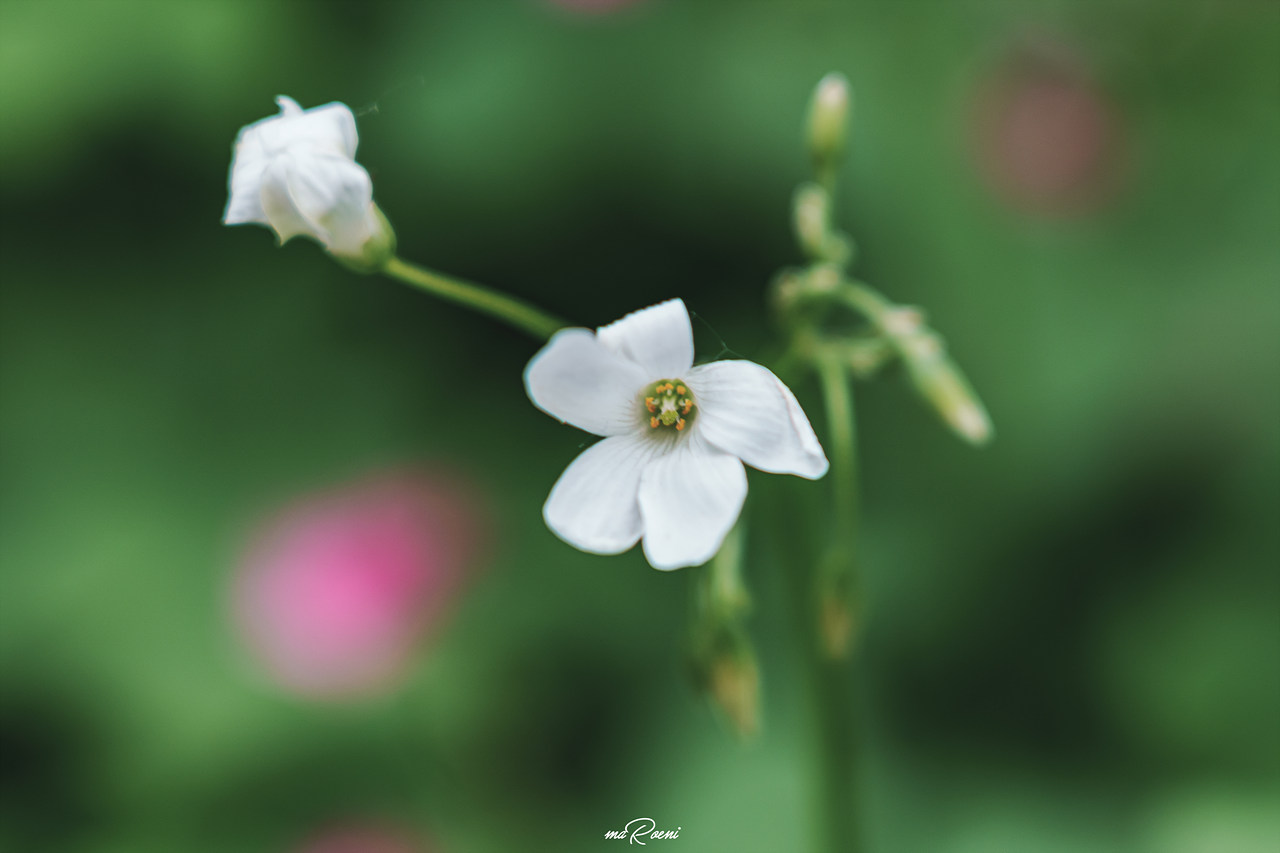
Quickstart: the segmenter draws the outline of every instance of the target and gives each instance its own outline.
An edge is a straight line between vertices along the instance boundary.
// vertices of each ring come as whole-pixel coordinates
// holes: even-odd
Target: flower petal
[[[233,157],[228,180],[229,196],[223,219],[224,224],[230,225],[248,223],[269,224],[261,200],[261,186],[264,173],[270,161],[263,147],[260,133],[256,130],[262,122],[243,127],[238,133],[233,149]],[[275,121],[276,117],[263,121]]]
[[[630,314],[618,321],[598,330],[599,339],[611,350],[643,367],[650,381],[666,378],[682,378],[692,366],[694,351],[692,331],[688,312],[681,299],[673,299]]]
[[[366,170],[353,161],[308,147],[289,154],[288,189],[298,212],[314,226],[317,232],[327,235],[322,241],[332,251],[357,253],[370,235],[368,230],[369,212],[372,201],[372,182]]]
[[[277,234],[281,244],[299,235],[310,235],[324,244],[329,236],[318,232],[317,228],[299,209],[290,190],[291,174],[294,170],[294,165],[288,157],[276,157],[265,170],[262,177],[260,193],[261,202],[267,222]]]
[[[250,223],[270,224],[262,204],[262,179],[267,166],[267,159],[259,153],[242,153],[239,143],[234,155],[228,183],[229,193],[228,202],[223,214],[223,224],[230,225]]]
[[[243,128],[242,134],[258,143],[269,157],[301,145],[313,146],[344,157],[349,160],[354,159],[358,143],[358,136],[354,115],[346,105],[336,102],[302,111],[292,99],[282,96],[276,98],[282,113]]]
[[[649,377],[636,365],[606,348],[591,330],[575,328],[558,331],[531,360],[525,370],[525,386],[529,397],[537,407],[561,421],[598,435],[613,436],[634,432],[640,423],[640,395]]]
[[[336,254],[359,254],[377,224],[371,213],[372,183],[366,171],[353,161],[326,151],[304,146],[275,158],[264,173],[262,201],[270,223],[280,233],[282,242],[297,234],[312,236]]]
[[[645,556],[654,568],[666,570],[702,564],[715,555],[739,516],[747,491],[745,469],[737,458],[714,447],[695,433],[675,440],[668,452],[656,458],[646,466],[640,482],[639,505],[644,527],[643,540]]]
[[[660,444],[641,434],[609,437],[591,446],[573,461],[555,484],[544,506],[543,515],[548,526],[557,536],[580,550],[598,554],[616,554],[631,548],[641,537],[642,523],[637,497],[642,471],[650,459],[662,449]]]
[[[808,420],[791,391],[769,370],[750,361],[730,360],[700,365],[686,377],[698,403],[698,416],[695,427],[701,436],[717,447],[738,457],[748,465],[767,472],[792,474],[815,480],[827,472],[828,462]]]

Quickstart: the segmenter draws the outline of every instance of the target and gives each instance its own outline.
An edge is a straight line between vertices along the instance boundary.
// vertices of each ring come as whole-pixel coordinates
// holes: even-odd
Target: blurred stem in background
[[[691,642],[691,657],[695,679],[724,716],[725,721],[740,737],[749,738],[759,730],[759,673],[755,652],[745,628],[745,619],[751,608],[750,598],[741,576],[746,522],[740,518],[717,554],[699,576],[695,595]]]
[[[801,599],[808,607],[801,620],[818,737],[814,750],[819,850],[829,853],[854,853],[862,848],[863,828],[858,820],[854,776],[859,726],[854,716],[852,659],[861,625],[859,588],[857,455],[852,379],[870,377],[895,358],[902,361],[916,390],[957,434],[973,444],[983,444],[993,434],[987,412],[918,309],[899,306],[847,274],[857,252],[854,241],[834,226],[833,215],[839,168],[844,153],[851,98],[847,79],[835,72],[821,79],[811,98],[806,135],[813,161],[815,180],[799,185],[793,199],[793,222],[798,243],[808,260],[807,267],[782,271],[774,282],[772,299],[791,338],[778,370],[812,369],[819,379],[828,421],[826,448],[831,460],[832,527],[825,551],[808,561],[809,573]]]
[[[379,269],[383,274],[420,289],[440,298],[459,304],[499,320],[540,340],[546,340],[558,330],[568,325],[565,321],[528,303],[486,287],[431,271],[393,256]]]

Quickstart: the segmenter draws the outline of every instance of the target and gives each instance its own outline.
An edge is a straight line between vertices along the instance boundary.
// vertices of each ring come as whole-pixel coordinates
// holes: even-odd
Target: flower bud
[[[266,225],[276,232],[281,245],[299,234],[318,241],[336,258],[355,269],[372,272],[388,259],[394,250],[394,235],[388,222],[372,201],[372,183],[367,171],[354,160],[358,141],[354,115],[346,105],[337,102],[304,111],[294,100],[283,96],[276,98],[282,113],[243,127],[236,139],[229,178],[229,197],[222,221],[227,225],[254,223]]]
[[[759,673],[755,658],[749,647],[744,644],[731,649],[725,649],[715,656],[711,662],[708,673],[708,691],[711,698],[720,709],[729,724],[740,737],[747,738],[754,736],[759,730],[760,705],[759,692]]]
[[[800,247],[807,256],[813,259],[824,259],[827,242],[830,218],[830,197],[822,187],[814,183],[804,183],[797,188],[793,200],[793,224]]]
[[[829,660],[847,660],[851,654],[857,625],[852,597],[852,579],[847,565],[840,565],[843,570],[827,578],[821,585],[818,601],[817,624],[820,647]]]
[[[933,407],[952,430],[965,440],[976,445],[984,444],[992,438],[993,430],[987,411],[959,369],[946,353],[941,341],[936,335],[928,332],[922,332],[900,340],[898,345],[914,386],[924,399]]]
[[[808,140],[813,157],[820,166],[828,168],[835,165],[842,156],[850,110],[851,95],[848,80],[838,72],[830,72],[818,83],[811,98],[808,120]]]

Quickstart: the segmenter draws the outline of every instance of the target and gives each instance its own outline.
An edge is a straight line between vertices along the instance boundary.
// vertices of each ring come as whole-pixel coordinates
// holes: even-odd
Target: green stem
[[[391,257],[380,270],[383,274],[418,288],[438,297],[464,306],[504,322],[540,340],[547,339],[558,330],[568,325],[565,321],[519,299],[501,293],[483,286],[428,270],[397,257]]]
[[[886,332],[892,313],[897,307],[888,299],[870,287],[860,283],[846,280],[841,282],[835,293],[839,299],[868,318],[882,333]]]
[[[856,436],[853,399],[846,364],[837,352],[819,352],[816,360],[828,421],[828,449],[832,462],[832,484],[835,513],[835,531],[828,556],[815,567],[812,590],[822,631],[809,644],[817,719],[820,804],[821,849],[833,853],[854,853],[861,849],[854,776],[858,729],[854,715],[852,675],[846,654],[835,652],[841,644],[845,651],[858,624],[851,611],[856,583],[857,499],[856,476]],[[832,632],[845,636],[843,643],[831,640]]]
[[[856,534],[855,527],[857,511],[856,472],[856,442],[853,398],[850,389],[850,381],[843,357],[834,353],[823,353],[818,356],[817,365],[821,381],[828,423],[835,509],[840,529]]]

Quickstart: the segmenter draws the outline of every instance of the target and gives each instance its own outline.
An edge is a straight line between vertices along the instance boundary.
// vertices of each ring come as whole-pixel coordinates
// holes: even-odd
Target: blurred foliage
[[[942,430],[897,376],[858,387],[868,618],[857,687],[865,728],[863,818],[875,851],[1073,850],[1202,853],[1275,849],[1280,788],[1280,493],[1280,7],[1266,2],[689,3],[643,0],[609,14],[578,14],[544,0],[367,3],[8,0],[0,6],[0,406],[0,690],[4,699],[0,851],[284,851],[330,819],[372,817],[419,829],[446,850],[600,849],[603,833],[647,813],[692,850],[799,850],[808,834],[810,711],[800,691],[782,550],[755,543],[747,560],[765,705],[763,736],[746,748],[724,733],[683,678],[682,641],[695,572],[654,573],[637,553],[606,560],[571,551],[543,528],[538,506],[585,438],[535,411],[519,384],[530,341],[382,279],[353,277],[302,240],[278,250],[266,229],[220,227],[231,141],[238,127],[272,113],[277,93],[309,106],[342,99],[359,113],[362,160],[409,258],[521,294],[588,326],[677,294],[697,313],[700,356],[771,354],[764,288],[774,270],[798,258],[787,229],[790,192],[807,173],[800,139],[807,93],[826,70],[841,69],[855,86],[854,125],[839,214],[860,244],[859,274],[899,301],[924,305],[993,413],[996,442],[976,452]],[[352,707],[310,705],[278,694],[248,662],[227,621],[227,576],[255,519],[297,495],[391,463],[444,459],[488,491],[498,535],[491,564],[401,692]],[[989,187],[974,151],[979,93],[1026,44],[1047,38],[1072,50],[1107,101],[1118,131],[1110,190],[1088,209],[1058,216],[1020,211]],[[825,488],[752,474],[754,528],[785,512],[822,516]],[[814,389],[796,389],[820,424]]]

